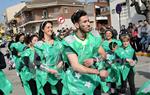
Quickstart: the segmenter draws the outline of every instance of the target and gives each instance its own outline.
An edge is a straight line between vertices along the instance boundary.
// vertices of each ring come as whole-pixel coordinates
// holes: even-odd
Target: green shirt
[[[110,42],[108,40],[104,40],[102,44],[102,45],[103,48],[106,52],[110,50],[109,45]],[[120,40],[112,39],[111,43],[112,42],[116,42],[118,46],[121,46],[122,44]]]
[[[21,55],[24,50],[26,46],[25,44],[20,42],[15,42],[17,43],[12,43],[10,47],[10,48],[12,51],[14,47],[20,55]],[[17,72],[20,72],[20,68],[22,67],[22,62],[21,64],[22,61],[20,57],[12,55],[14,56],[12,57],[15,64],[15,69],[16,67]]]
[[[64,51],[64,56],[67,56],[67,54],[72,53],[76,54],[78,56],[78,60],[79,64],[83,64],[83,62],[85,59],[92,58],[97,52],[98,54],[98,48],[100,47],[101,41],[101,36],[96,31],[92,31],[89,33],[87,33],[86,39],[83,41],[78,38],[75,34],[73,34],[65,38],[63,42],[65,50]],[[92,95],[96,86],[98,85],[100,79],[99,76],[98,76],[94,74],[82,74],[74,71],[71,66],[68,60],[67,62],[69,65],[69,67],[66,72],[65,76],[62,81],[64,85],[63,86],[63,95],[69,94],[70,95],[81,95],[85,94],[88,95]],[[67,60],[67,57],[66,58]]]
[[[11,83],[6,77],[2,70],[0,70],[0,90],[2,90],[4,94],[5,95],[10,95],[11,91],[12,93],[13,88]]]
[[[34,61],[34,53],[35,55],[34,49],[30,48],[26,49],[23,53],[22,51],[21,60],[25,59],[24,58],[24,57],[28,57],[29,58],[29,62],[27,67],[26,65],[22,68],[21,73],[22,71],[22,79],[26,81],[29,81],[30,79],[34,79],[35,77],[36,72],[35,74]]]
[[[41,42],[39,42],[34,46],[36,51],[40,56],[42,60],[41,62],[47,67],[51,69],[57,70],[59,72],[59,76],[58,74],[59,77],[56,77],[56,75],[48,73],[44,71],[38,70],[39,71],[42,73],[36,73],[41,75],[40,76],[42,77],[43,80],[44,78],[43,83],[44,84],[46,83],[45,79],[46,80],[52,85],[56,85],[56,83],[57,83],[59,79],[61,79],[63,75],[62,76],[63,71],[62,70],[57,68],[57,64],[61,61],[62,61],[62,55],[63,47],[60,41],[56,40],[55,40],[53,45],[49,44],[50,43],[39,41]]]
[[[122,59],[125,59],[123,60],[128,59],[132,59],[134,54],[134,49],[130,46],[132,45],[129,45],[125,48],[121,48],[123,47],[118,48],[115,52],[117,55],[118,56]],[[126,80],[127,77],[130,69],[131,67],[128,62],[124,63],[119,65],[119,66],[121,73],[123,76],[123,80]]]

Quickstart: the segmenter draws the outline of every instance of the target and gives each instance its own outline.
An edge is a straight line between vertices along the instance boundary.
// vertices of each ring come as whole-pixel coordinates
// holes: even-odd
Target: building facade
[[[53,27],[55,32],[57,29],[61,29],[63,27],[73,27],[73,25],[70,19],[71,16],[74,12],[75,11],[79,9],[83,9],[84,7],[81,3],[74,0],[73,1],[65,0],[44,0],[34,0],[31,2],[27,2],[25,7],[20,10],[20,11],[16,13],[15,17],[17,21],[18,32],[19,31],[29,33],[37,33],[39,29],[40,23],[44,21],[49,20],[53,22]],[[59,24],[59,22],[57,20],[61,15],[65,20],[63,24]]]
[[[93,28],[97,28],[99,23],[105,25],[110,25],[111,23],[109,7],[109,3],[108,0],[99,0],[98,2],[90,3],[82,2],[82,3],[76,0],[33,0],[29,2],[24,2],[19,5],[20,6],[22,7],[16,8],[17,7],[10,7],[6,9],[10,11],[8,12],[7,10],[6,13],[9,17],[6,16],[6,21],[8,26],[13,26],[13,28],[11,30],[17,29],[18,32],[24,32],[28,33],[32,32],[33,33],[37,33],[39,29],[40,23],[44,21],[49,20],[53,22],[54,27],[54,31],[57,31],[57,29],[61,29],[63,27],[69,28],[74,26],[71,21],[70,19],[71,15],[77,10],[80,9],[84,9],[88,14],[90,21],[91,25]],[[59,16],[62,16],[65,20],[63,24],[61,24],[57,21]],[[18,10],[16,11],[15,12],[15,8]],[[10,13],[14,15],[12,15],[10,16]],[[13,18],[10,18],[11,16]],[[15,6],[17,6],[16,4]]]
[[[23,2],[18,4],[17,4],[7,8],[5,11],[4,15],[5,25],[5,31],[12,33],[16,33],[17,30],[16,29],[17,25],[16,27],[17,22],[15,18],[15,14],[22,10],[22,8],[26,7],[25,6],[25,3]]]
[[[94,3],[95,7],[95,11],[94,9],[95,13],[95,18],[97,23],[95,24],[99,24],[99,23],[103,25],[111,25],[110,11],[109,2],[108,0],[97,0],[99,1]]]

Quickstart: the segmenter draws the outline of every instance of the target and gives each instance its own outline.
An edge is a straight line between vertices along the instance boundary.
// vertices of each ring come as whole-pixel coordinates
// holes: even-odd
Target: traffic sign
[[[121,13],[122,9],[122,8],[121,4],[117,4],[116,7],[116,13],[119,14]]]
[[[59,16],[57,20],[59,24],[63,24],[65,22],[65,18],[63,16]]]

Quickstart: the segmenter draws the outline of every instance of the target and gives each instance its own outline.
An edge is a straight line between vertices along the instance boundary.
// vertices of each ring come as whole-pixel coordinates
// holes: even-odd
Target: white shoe
[[[18,71],[17,73],[16,73],[18,77],[19,75]]]

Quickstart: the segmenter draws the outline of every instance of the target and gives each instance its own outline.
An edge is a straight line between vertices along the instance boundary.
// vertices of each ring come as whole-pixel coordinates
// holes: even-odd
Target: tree
[[[133,7],[134,5],[137,13],[145,16],[147,21],[148,21],[149,25],[150,23],[150,0],[141,0],[141,1],[145,7],[145,10],[141,10],[141,9],[138,2],[135,0],[131,0],[131,2],[132,2],[130,6]]]

